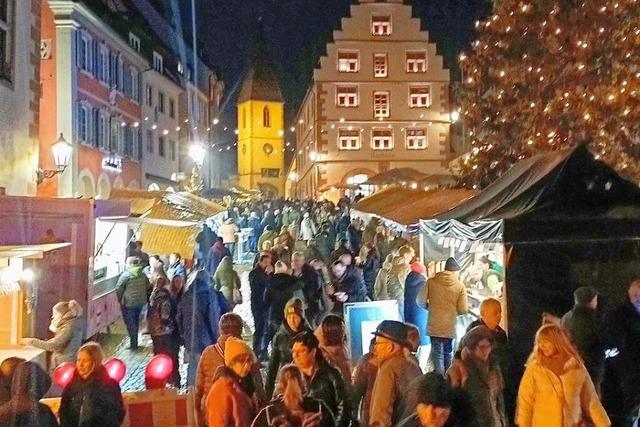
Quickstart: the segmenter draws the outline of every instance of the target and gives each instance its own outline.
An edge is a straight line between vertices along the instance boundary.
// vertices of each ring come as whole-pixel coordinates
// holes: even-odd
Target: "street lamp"
[[[189,156],[193,160],[194,164],[191,175],[186,183],[184,187],[187,192],[198,193],[205,187],[200,175],[200,169],[202,168],[206,154],[206,150],[201,143],[193,143],[189,148]]]
[[[455,110],[450,113],[450,115],[451,123],[455,123],[460,119],[460,115],[459,111]]]
[[[51,148],[52,153],[56,167],[56,170],[46,170],[39,168],[36,171],[36,181],[38,185],[45,180],[53,177],[64,172],[70,163],[73,147],[65,139],[61,132],[60,135],[56,143]]]
[[[197,167],[201,167],[203,165],[205,156],[206,156],[206,151],[202,145],[197,143],[193,143],[189,148],[189,155],[197,166]]]
[[[298,175],[296,171],[291,171],[288,176],[288,177],[290,181],[297,181],[298,177]]]

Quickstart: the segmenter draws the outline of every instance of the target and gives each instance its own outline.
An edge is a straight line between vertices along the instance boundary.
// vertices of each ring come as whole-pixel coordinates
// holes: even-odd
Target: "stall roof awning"
[[[119,216],[115,216],[111,217],[100,217],[100,221],[125,224],[135,226],[143,225],[144,224],[161,226],[172,227],[188,227],[198,225],[199,222],[179,220],[162,219],[143,217]]]
[[[13,258],[36,259],[43,259],[44,253],[67,247],[71,246],[71,243],[67,242],[61,242],[59,243],[40,244],[22,245],[10,245],[0,246],[0,258]]]
[[[133,189],[115,188],[111,191],[109,199],[112,200],[120,200],[129,201],[131,205],[131,213],[134,215],[141,215],[150,210],[156,203],[160,199],[167,193],[162,191],[149,191]]]
[[[405,226],[417,224],[422,218],[430,218],[448,210],[469,199],[475,195],[475,191],[463,189],[445,189],[425,191],[403,188],[387,188],[359,201],[355,206],[355,210],[383,218]]]
[[[574,220],[582,218],[607,217],[635,219],[640,211],[640,187],[620,177],[613,169],[601,162],[597,162],[584,144],[573,148],[532,157],[516,164],[497,180],[474,197],[434,217],[437,221],[454,219],[467,223],[483,219],[492,220],[511,219],[525,215],[538,215],[547,219],[554,217],[562,217]]]

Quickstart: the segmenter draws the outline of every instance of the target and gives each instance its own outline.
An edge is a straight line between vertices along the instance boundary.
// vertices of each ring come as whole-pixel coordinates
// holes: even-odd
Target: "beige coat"
[[[596,393],[594,386],[586,369],[583,364],[572,357],[565,365],[563,374],[558,376],[535,360],[528,364],[519,387],[516,422],[519,427],[573,427],[582,422],[584,417],[590,418],[595,427],[609,427],[611,423]]]
[[[236,235],[239,231],[237,225],[233,223],[229,224],[225,224],[221,225],[219,229],[219,234],[223,239],[223,243],[236,243]]]
[[[458,280],[454,272],[446,271],[439,272],[432,278],[428,280],[416,299],[416,303],[420,306],[429,309],[429,314],[427,326],[427,335],[432,337],[447,338],[455,338],[455,332],[456,316],[465,314],[469,311],[469,307],[466,290],[465,286]]]

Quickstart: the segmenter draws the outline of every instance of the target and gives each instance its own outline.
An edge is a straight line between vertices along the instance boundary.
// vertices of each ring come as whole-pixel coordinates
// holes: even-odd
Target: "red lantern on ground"
[[[104,362],[103,364],[110,378],[111,378],[119,384],[126,375],[126,365],[119,359],[115,358],[111,358]]]
[[[168,356],[164,354],[159,354],[152,358],[146,368],[145,373],[145,381],[147,390],[154,389],[160,389],[165,388],[168,381],[171,377],[173,372],[174,366],[172,359]]]
[[[66,362],[56,367],[52,374],[52,379],[55,384],[64,389],[71,381],[75,373],[76,369],[76,365],[70,362]]]

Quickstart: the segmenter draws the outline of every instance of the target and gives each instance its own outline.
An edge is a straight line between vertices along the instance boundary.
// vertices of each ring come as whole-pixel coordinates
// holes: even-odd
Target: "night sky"
[[[357,0],[196,0],[199,49],[206,60],[221,76],[226,85],[224,110],[220,117],[222,124],[228,127],[219,140],[222,145],[235,142],[233,130],[236,126],[235,99],[252,42],[261,28],[270,48],[270,53],[286,102],[285,110],[287,127],[293,119],[300,103],[305,94],[314,68],[327,43],[331,40],[332,31],[339,28],[340,18],[348,16],[350,4],[357,3]],[[456,58],[460,51],[467,49],[474,36],[474,22],[486,16],[490,10],[490,0],[410,0],[415,16],[421,18],[423,29],[429,30],[430,40],[437,43],[439,54],[444,55],[445,65],[452,70],[452,78],[457,79]],[[180,2],[183,12],[183,28],[185,35],[190,34],[191,0],[164,0]]]

